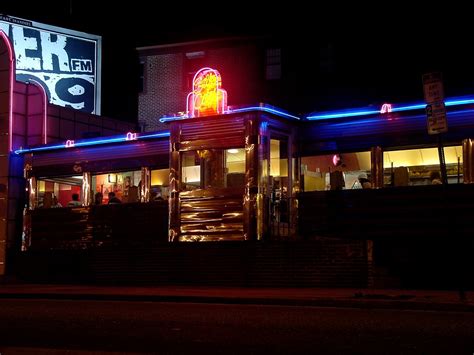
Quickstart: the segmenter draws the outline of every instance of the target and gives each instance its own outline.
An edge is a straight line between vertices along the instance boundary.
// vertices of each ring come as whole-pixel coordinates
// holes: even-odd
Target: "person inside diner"
[[[70,207],[74,207],[81,206],[81,202],[79,200],[79,194],[77,193],[73,193],[72,196],[72,200],[68,202],[67,206]]]
[[[118,198],[116,197],[115,192],[109,192],[108,195],[108,204],[120,204],[122,201]]]
[[[367,174],[363,173],[358,176],[358,178],[359,182],[363,189],[371,189],[372,187],[372,185],[369,179],[368,178]]]

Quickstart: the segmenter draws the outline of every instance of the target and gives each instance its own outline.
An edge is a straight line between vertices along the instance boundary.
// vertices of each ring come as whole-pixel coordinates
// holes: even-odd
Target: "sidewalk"
[[[302,306],[335,307],[371,308],[413,310],[463,311],[474,312],[474,293],[467,292],[467,300],[461,302],[457,291],[414,290],[362,289],[291,288],[253,288],[186,286],[113,286],[59,285],[23,284],[0,284],[0,298],[52,299],[130,301],[179,302],[211,303],[242,304],[277,305]]]

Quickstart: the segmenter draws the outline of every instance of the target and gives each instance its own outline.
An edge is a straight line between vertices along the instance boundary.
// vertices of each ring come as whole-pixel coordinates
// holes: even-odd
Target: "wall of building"
[[[264,100],[266,96],[259,96],[263,92],[261,87],[264,76],[264,71],[262,55],[262,50],[254,44],[241,44],[235,45],[229,44],[223,47],[207,49],[204,45],[200,47],[173,49],[174,53],[169,53],[163,50],[159,53],[153,52],[140,53],[144,66],[144,90],[139,96],[139,123],[144,131],[152,131],[166,129],[166,125],[159,122],[160,117],[186,111],[186,96],[192,89],[192,80],[195,73],[203,67],[210,67],[218,70],[222,78],[222,86],[228,93],[228,104],[232,106],[254,104]]]
[[[149,56],[143,58],[145,69],[144,91],[139,94],[138,115],[139,123],[143,131],[150,131],[166,129],[166,125],[159,122],[160,117],[185,110],[186,106],[186,93],[183,86],[183,76],[184,70],[183,65],[184,55],[180,53],[168,54]]]
[[[15,67],[13,50],[9,44],[9,40],[0,31],[0,171],[0,277],[6,273],[6,258],[14,258],[21,244],[22,215],[24,203],[23,157],[14,153],[15,150],[24,147],[56,142],[64,142],[69,139],[75,140],[91,136],[104,136],[136,130],[136,126],[129,123],[81,112],[68,108],[47,104],[42,88],[34,83],[28,84],[17,82],[14,78]]]
[[[8,227],[8,212],[10,185],[9,177],[10,175],[10,156],[9,152],[10,146],[10,107],[12,92],[12,83],[11,79],[14,68],[13,55],[12,49],[9,46],[7,40],[4,35],[0,30],[0,277],[5,273],[6,255]]]
[[[64,142],[69,139],[78,140],[76,139],[90,138],[96,136],[107,136],[130,132],[136,132],[137,128],[135,124],[106,117],[94,115],[63,107],[48,104],[47,109],[47,119],[48,143],[60,142]]]
[[[255,242],[235,243],[210,242],[206,243],[161,243],[142,246],[119,245],[114,247],[85,250],[41,250],[24,252],[21,256],[19,275],[23,280],[31,282],[64,282],[114,284],[169,284],[242,286],[263,287],[288,287],[292,286],[317,287],[367,287],[372,285],[372,249],[370,241],[334,239],[322,239],[311,241],[264,243]]]

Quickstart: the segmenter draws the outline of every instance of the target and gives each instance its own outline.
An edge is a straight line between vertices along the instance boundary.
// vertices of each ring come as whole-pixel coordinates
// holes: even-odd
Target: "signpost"
[[[444,104],[444,93],[441,73],[431,73],[423,75],[424,98],[426,103],[427,125],[429,134],[437,134],[447,132],[447,127],[446,112]]]
[[[427,126],[428,134],[432,135],[437,134],[438,136],[438,148],[441,176],[443,184],[447,184],[447,176],[444,152],[441,133],[447,132],[448,128],[447,124],[445,104],[444,103],[444,91],[443,87],[442,74],[438,72],[423,74],[423,80],[424,96],[426,104]]]

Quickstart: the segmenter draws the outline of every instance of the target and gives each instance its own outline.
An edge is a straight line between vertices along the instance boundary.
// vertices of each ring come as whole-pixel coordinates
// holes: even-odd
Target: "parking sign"
[[[423,76],[423,82],[425,102],[427,103],[426,109],[427,121],[428,134],[437,134],[447,132],[447,126],[446,111],[444,103],[444,93],[442,77],[441,73],[429,73],[424,75]]]

